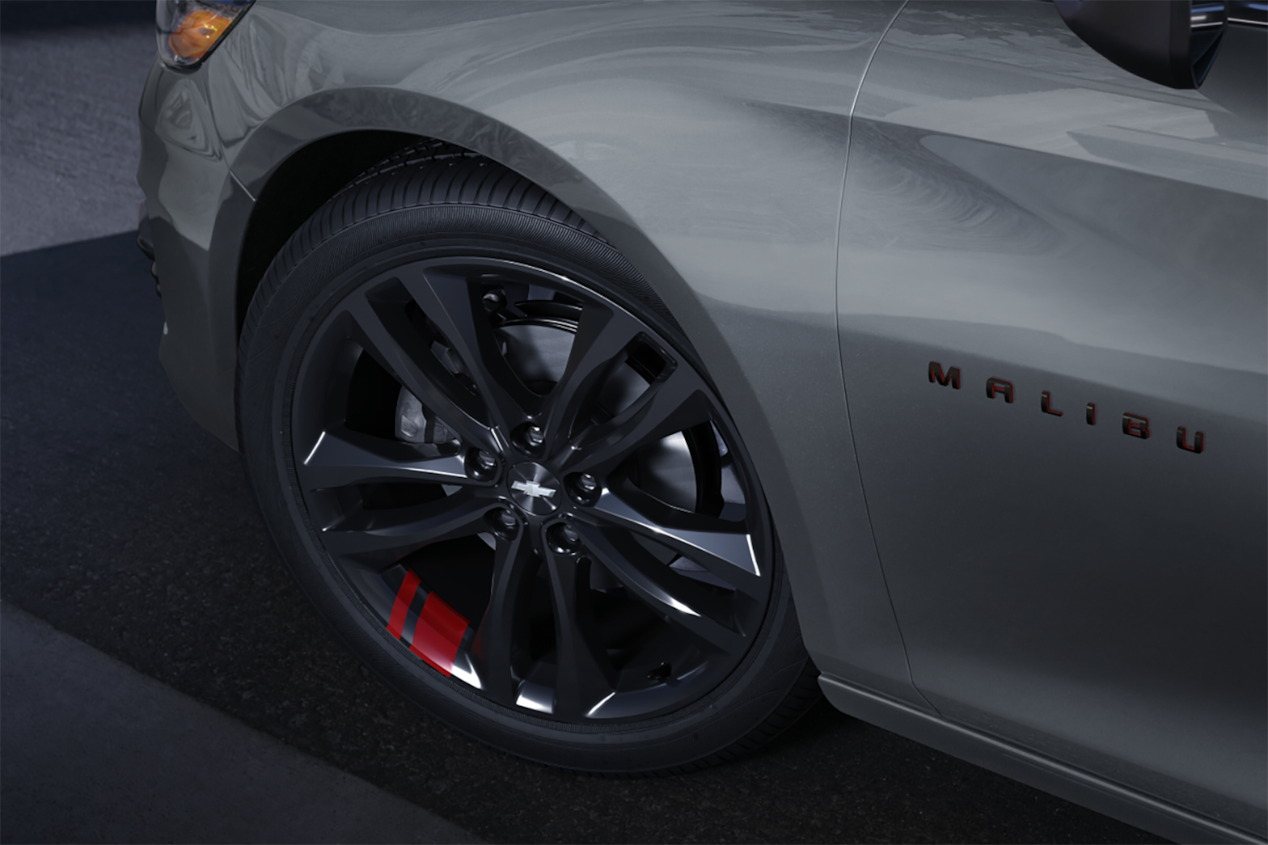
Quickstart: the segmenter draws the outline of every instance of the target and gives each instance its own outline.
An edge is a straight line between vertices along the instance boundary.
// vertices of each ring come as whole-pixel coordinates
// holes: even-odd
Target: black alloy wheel
[[[715,761],[769,738],[815,700],[814,673],[801,647],[766,503],[737,431],[704,371],[643,280],[579,218],[537,187],[486,160],[437,144],[399,154],[349,187],[309,221],[274,263],[255,298],[243,333],[239,393],[242,441],[262,510],[286,561],[322,614],[372,668],[436,716],[494,745],[549,763],[589,771],[652,772]],[[772,685],[779,694],[756,708],[751,697]]]

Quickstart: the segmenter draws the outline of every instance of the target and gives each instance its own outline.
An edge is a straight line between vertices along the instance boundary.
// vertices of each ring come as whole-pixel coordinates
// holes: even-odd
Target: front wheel
[[[527,181],[485,159],[435,144],[401,153],[354,183],[308,221],[271,267],[250,308],[240,347],[239,406],[242,446],[262,512],[286,563],[322,615],[361,659],[400,692],[446,723],[501,749],[552,765],[608,774],[662,773],[707,765],[758,745],[792,722],[817,696],[814,671],[803,649],[767,504],[741,439],[703,368],[650,289],[624,259],[573,213]]]

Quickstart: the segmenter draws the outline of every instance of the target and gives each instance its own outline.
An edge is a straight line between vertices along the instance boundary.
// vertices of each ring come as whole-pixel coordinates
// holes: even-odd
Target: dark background
[[[775,743],[739,762],[691,775],[655,780],[606,780],[563,773],[505,756],[438,724],[373,680],[318,621],[277,560],[235,454],[197,427],[178,404],[156,360],[162,314],[145,259],[135,248],[135,101],[153,52],[152,3],[12,2],[0,3],[0,158],[3,162],[0,279],[0,467],[0,597],[111,656],[300,750],[368,780],[493,842],[694,842],[1146,842],[1155,837],[842,715],[823,702]],[[154,831],[136,830],[136,841],[154,838]]]

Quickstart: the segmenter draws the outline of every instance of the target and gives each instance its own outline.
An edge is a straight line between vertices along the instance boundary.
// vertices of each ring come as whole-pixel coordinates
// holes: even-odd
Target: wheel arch
[[[295,150],[278,165],[259,189],[245,230],[237,267],[235,294],[235,336],[241,337],[244,320],[252,298],[273,259],[306,220],[353,178],[393,152],[418,140],[418,136],[400,132],[376,130],[357,130],[323,137]]]
[[[255,199],[241,237],[233,282],[235,345],[253,296],[274,257],[312,214],[357,176],[405,146],[430,140],[458,145],[517,172],[556,197],[588,222],[638,270],[707,366],[710,373],[750,440],[769,441],[770,430],[753,431],[754,422],[763,418],[757,396],[720,330],[689,284],[615,199],[559,154],[523,132],[469,108],[413,91],[377,88],[341,88],[318,92],[284,107],[251,131],[238,146],[225,150],[234,179]],[[777,464],[766,469],[764,475],[783,471]]]
[[[456,144],[519,173],[560,200],[592,225],[638,269],[690,338],[711,329],[710,321],[686,282],[651,241],[611,196],[563,157],[525,133],[469,108],[413,91],[377,88],[341,88],[318,92],[284,107],[251,131],[236,149],[226,149],[231,172],[255,201],[239,248],[234,290],[237,337],[252,296],[271,260],[305,220],[356,176],[409,144],[431,140]]]
[[[432,139],[462,146],[524,176],[557,198],[587,221],[633,265],[662,300],[704,364],[748,446],[775,516],[805,637],[815,659],[836,653],[841,634],[826,597],[831,594],[814,562],[826,561],[813,539],[811,511],[844,507],[850,498],[848,479],[840,479],[829,467],[852,469],[852,456],[841,441],[827,441],[810,462],[813,479],[808,484],[800,458],[788,465],[789,452],[801,438],[778,434],[788,426],[788,409],[801,407],[805,391],[789,381],[782,365],[769,363],[750,373],[742,359],[782,338],[791,347],[781,359],[796,359],[825,374],[822,393],[832,398],[839,381],[839,362],[823,357],[822,339],[835,323],[822,315],[777,303],[780,331],[763,322],[772,298],[751,275],[729,280],[726,288],[692,286],[702,280],[680,272],[663,251],[697,241],[697,236],[675,228],[669,220],[649,219],[655,231],[645,231],[617,198],[561,154],[526,132],[465,106],[408,89],[343,87],[316,92],[286,105],[225,151],[236,181],[253,197],[263,197],[288,161],[303,162],[303,150],[337,136],[360,137],[359,133],[404,134],[414,141]],[[885,645],[868,647],[884,655],[865,654],[863,663],[886,663],[886,671],[903,672],[906,668],[885,650],[898,648],[888,605],[873,602],[870,611],[860,615],[854,626],[868,628],[872,638],[880,626]],[[759,399],[760,386],[779,383],[783,403]],[[298,163],[277,185],[283,186],[304,172]],[[643,167],[655,162],[640,161],[641,180],[657,178]],[[888,689],[881,674],[868,674],[874,685]],[[244,309],[254,288],[243,285]],[[619,194],[631,186],[619,181],[611,187]],[[801,420],[807,414],[796,410],[790,419]],[[851,606],[867,603],[862,594]]]

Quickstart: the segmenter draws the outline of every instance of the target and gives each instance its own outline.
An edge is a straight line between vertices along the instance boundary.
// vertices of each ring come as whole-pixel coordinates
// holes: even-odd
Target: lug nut
[[[598,500],[601,486],[598,481],[593,475],[586,473],[581,473],[569,477],[568,486],[571,497],[579,504],[587,506],[596,504]]]
[[[534,449],[540,448],[544,442],[545,436],[544,430],[540,427],[535,425],[528,425],[524,432],[524,439],[528,446]]]
[[[491,313],[499,310],[504,306],[506,301],[505,294],[500,290],[492,290],[485,293],[481,299],[486,310]]]
[[[491,522],[497,531],[504,537],[509,539],[514,534],[518,527],[518,521],[515,515],[511,511],[504,509],[500,509],[490,515]]]
[[[553,550],[560,553],[573,553],[581,546],[581,539],[579,533],[570,525],[566,523],[557,523],[548,529],[547,536]]]
[[[491,480],[497,474],[498,460],[495,455],[479,450],[471,450],[467,455],[465,462],[465,468],[468,475],[475,479],[485,481]]]

